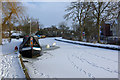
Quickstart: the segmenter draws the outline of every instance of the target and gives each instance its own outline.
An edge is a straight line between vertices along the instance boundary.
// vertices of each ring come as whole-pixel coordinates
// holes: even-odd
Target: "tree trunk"
[[[99,3],[99,7],[98,11],[99,9],[97,20],[97,28],[98,26],[97,30],[98,34],[97,35],[98,40],[97,40],[99,44],[100,42],[100,13],[101,15],[100,10],[100,5]]]
[[[81,35],[80,40],[83,41],[83,30],[81,25]]]
[[[4,23],[3,21],[2,26],[4,26],[8,19],[9,20],[11,18],[12,14],[12,12],[10,12],[10,15],[4,19]]]
[[[97,33],[97,40],[99,44],[100,42],[100,28],[99,19],[97,22],[97,31],[98,35]]]
[[[2,2],[0,2],[0,46],[2,43]]]
[[[97,26],[97,30],[98,34],[97,35],[97,40],[99,44],[100,42],[100,26],[99,21],[98,19]]]
[[[81,22],[79,22],[80,28],[80,41],[83,41],[83,31],[82,27]]]
[[[11,33],[12,35],[11,31],[12,29],[11,25],[12,27],[11,23],[11,19],[8,20],[9,24],[8,26],[9,28],[9,33],[10,43],[11,41]],[[11,18],[11,17],[10,16],[10,18]]]

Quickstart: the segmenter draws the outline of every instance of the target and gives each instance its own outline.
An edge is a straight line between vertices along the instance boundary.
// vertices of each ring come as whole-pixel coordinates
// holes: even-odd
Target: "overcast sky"
[[[50,27],[52,25],[56,25],[56,26],[61,22],[65,21],[64,17],[63,17],[65,14],[66,13],[65,10],[70,3],[71,2],[24,2],[23,4],[27,7],[27,11],[26,11],[29,16],[31,17],[38,18],[40,22],[41,23],[46,27]],[[70,20],[68,23],[67,21],[69,27],[71,24]]]

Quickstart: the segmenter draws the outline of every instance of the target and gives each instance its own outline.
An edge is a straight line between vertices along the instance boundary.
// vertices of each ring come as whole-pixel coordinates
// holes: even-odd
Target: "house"
[[[103,27],[103,34],[105,37],[112,36],[113,35],[111,29],[110,30],[111,25],[109,24],[104,24]]]
[[[119,32],[118,21],[117,19],[112,22],[114,23],[111,23],[111,27],[110,28],[113,34],[113,36],[118,36],[120,31]]]
[[[119,37],[120,33],[120,26],[118,24],[118,19],[114,19],[116,20],[110,22],[104,25],[106,26],[103,26],[103,34],[105,38],[106,39],[108,44],[115,44],[119,45],[120,43],[120,35]]]

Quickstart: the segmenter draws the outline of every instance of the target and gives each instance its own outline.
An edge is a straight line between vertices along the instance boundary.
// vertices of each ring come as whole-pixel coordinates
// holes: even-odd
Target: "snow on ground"
[[[14,50],[15,46],[19,46],[19,45],[22,41],[22,39],[16,40],[17,39],[12,39],[11,43],[8,43],[7,39],[4,39],[3,42],[4,45],[0,45],[0,79],[3,78],[25,78],[25,77],[24,73],[20,64],[20,62],[18,58],[18,54],[15,54]]]
[[[90,45],[99,46],[107,47],[120,49],[120,46],[116,45],[106,44],[94,43],[85,42],[75,41],[64,39],[61,38],[63,37],[58,37],[60,38],[56,38],[56,39],[69,42],[77,43]]]
[[[2,43],[3,45],[9,43],[9,39],[2,39]],[[1,47],[2,47],[2,46],[1,45]],[[2,49],[1,48],[1,50],[2,50]]]
[[[118,73],[120,74],[120,72],[118,72],[118,55],[118,51],[105,49],[92,47],[85,46],[72,44],[63,42],[55,41],[54,39],[56,38],[44,38],[46,39],[41,39],[39,40],[41,45],[45,45],[49,44],[52,45],[52,43],[56,42],[57,45],[55,45],[60,47],[60,48],[53,50],[51,50],[43,51],[43,55],[39,57],[32,59],[24,58],[30,62],[25,62],[25,64],[28,70],[28,72],[31,78],[118,78]]]
[[[23,33],[12,33],[11,36],[19,36]]]

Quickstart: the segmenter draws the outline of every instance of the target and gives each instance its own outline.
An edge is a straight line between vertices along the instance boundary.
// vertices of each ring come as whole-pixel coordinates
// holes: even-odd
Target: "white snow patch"
[[[18,55],[20,54],[16,53],[16,55],[14,51],[15,46],[19,46],[20,42],[21,44],[22,39],[16,40],[17,39],[12,39],[11,43],[9,43],[5,42],[6,38],[5,40],[4,38],[3,43],[6,43],[4,45],[0,45],[0,79],[3,78],[25,78],[25,76],[19,61]]]

